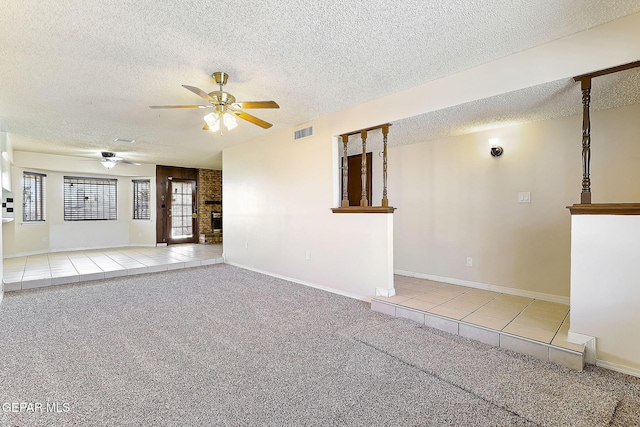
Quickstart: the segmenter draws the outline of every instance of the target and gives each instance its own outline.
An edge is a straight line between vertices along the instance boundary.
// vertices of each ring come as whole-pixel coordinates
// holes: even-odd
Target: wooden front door
[[[348,156],[348,190],[349,206],[360,206],[362,186],[362,176],[361,171],[362,157],[361,153],[356,155]],[[367,170],[366,185],[368,206],[372,206],[372,196],[371,192],[372,188],[372,152],[366,153]]]
[[[197,211],[196,180],[191,180],[174,178],[169,181],[168,216],[167,215],[168,244],[185,243],[196,243],[198,238],[197,233]]]

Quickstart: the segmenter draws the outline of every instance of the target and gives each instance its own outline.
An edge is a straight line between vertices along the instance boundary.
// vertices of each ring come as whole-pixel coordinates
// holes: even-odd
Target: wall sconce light
[[[493,157],[498,157],[502,155],[504,150],[503,149],[499,144],[499,138],[490,138],[488,141],[492,150],[490,152]]]

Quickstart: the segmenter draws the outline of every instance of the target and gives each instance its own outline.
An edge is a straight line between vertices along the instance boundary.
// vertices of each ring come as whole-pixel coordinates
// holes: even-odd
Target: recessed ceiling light
[[[135,142],[135,139],[131,139],[115,138],[114,141],[116,142],[133,143]]]

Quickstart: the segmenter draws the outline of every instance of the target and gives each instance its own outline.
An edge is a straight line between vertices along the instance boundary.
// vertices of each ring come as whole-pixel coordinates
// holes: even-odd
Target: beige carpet
[[[450,426],[634,426],[640,419],[640,382],[634,378],[591,367],[580,373],[432,330],[374,312],[365,303],[226,265],[202,267],[7,294],[0,308],[0,425],[173,426],[389,425]]]

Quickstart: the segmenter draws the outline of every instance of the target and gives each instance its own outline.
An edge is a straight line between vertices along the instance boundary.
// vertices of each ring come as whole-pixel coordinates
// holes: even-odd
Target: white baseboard
[[[570,298],[556,295],[538,292],[523,290],[515,288],[500,286],[460,279],[451,278],[429,274],[400,270],[394,270],[394,274],[410,277],[414,277],[424,279],[446,283],[468,287],[492,291],[512,295],[525,297],[569,305]]]
[[[376,296],[378,296],[391,297],[396,295],[395,288],[388,289],[376,288]]]
[[[250,267],[240,264],[232,262],[225,261],[226,264],[241,268],[284,280],[322,290],[343,296],[367,302],[370,302],[371,298],[369,297],[363,297],[359,295],[354,294],[327,287],[309,282],[303,281],[296,279],[255,268]]]
[[[4,292],[2,288],[3,286],[0,282],[0,305],[1,305],[3,300],[4,294]]]
[[[596,356],[596,339],[595,337],[582,334],[569,330],[567,340],[571,343],[585,346],[585,362],[589,364],[596,364],[597,361]]]
[[[618,372],[640,378],[640,369],[630,367],[606,361],[601,360],[597,359],[595,364],[600,367]]]

